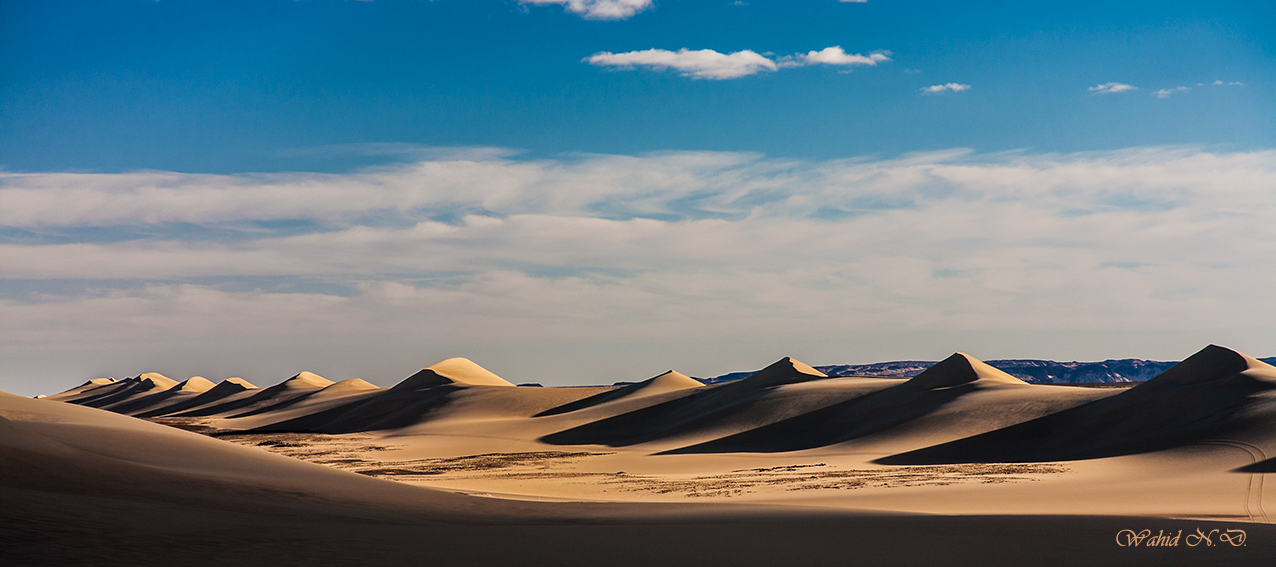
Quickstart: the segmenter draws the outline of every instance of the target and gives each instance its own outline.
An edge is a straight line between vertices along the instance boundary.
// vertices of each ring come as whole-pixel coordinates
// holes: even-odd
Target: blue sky
[[[967,147],[982,151],[1021,149],[1068,152],[1170,144],[1215,144],[1234,149],[1270,147],[1276,137],[1274,7],[1270,2],[840,2],[828,0],[730,2],[664,0],[624,20],[587,20],[555,5],[539,6],[503,0],[118,1],[70,1],[4,2],[0,51],[4,73],[0,164],[12,171],[119,171],[143,168],[195,172],[222,172],[338,169],[367,164],[357,158],[305,155],[318,146],[393,142],[441,146],[500,146],[547,156],[565,152],[632,153],[671,150],[755,151],[774,156],[833,158]],[[690,80],[673,71],[614,71],[581,62],[593,53],[681,49],[793,54],[832,47],[851,53],[891,52],[890,61],[873,67],[806,67],[725,80]],[[958,96],[923,96],[917,89],[947,82],[972,85]],[[1086,89],[1109,82],[1131,84],[1140,90],[1101,96]],[[1201,88],[1216,80],[1245,82],[1245,88]],[[1151,93],[1181,86],[1193,89],[1161,100]]]
[[[467,356],[516,382],[599,383],[647,378],[671,367],[698,376],[755,368],[788,354],[815,364],[939,358],[960,349],[982,358],[1180,358],[1213,341],[1266,357],[1276,352],[1276,265],[1276,95],[1276,5],[1269,2],[1030,2],[525,0],[98,1],[0,2],[0,356],[0,390],[31,394],[59,390],[97,375],[241,376],[267,384],[306,368],[334,379],[361,377],[385,386],[443,357]]]

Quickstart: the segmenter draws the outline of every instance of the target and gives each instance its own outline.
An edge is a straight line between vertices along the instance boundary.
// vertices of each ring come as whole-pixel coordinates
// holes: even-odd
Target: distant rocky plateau
[[[1030,383],[1045,384],[1112,383],[1146,381],[1178,363],[1171,361],[1133,359],[1113,359],[1097,362],[1063,362],[1048,360],[1022,359],[987,360],[986,363],[1011,375]],[[938,361],[893,361],[868,364],[813,366],[818,370],[830,376],[873,376],[910,378],[933,366]],[[752,375],[755,371],[729,373],[714,377],[697,379],[706,384],[714,384],[739,380]],[[1276,356],[1258,359],[1266,363],[1276,365]]]

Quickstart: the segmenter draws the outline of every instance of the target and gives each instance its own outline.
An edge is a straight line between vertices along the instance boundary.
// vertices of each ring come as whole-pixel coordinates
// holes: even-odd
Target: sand
[[[334,382],[305,372],[264,390],[243,382],[166,381],[147,375],[123,381],[95,380],[41,401],[0,394],[0,514],[9,556],[26,563],[169,564],[366,564],[374,562],[474,565],[823,565],[836,564],[1119,565],[1272,564],[1276,559],[1276,533],[1264,504],[1273,500],[1265,475],[1276,469],[1276,368],[1222,347],[1210,346],[1153,380],[1126,388],[1082,388],[1026,384],[960,352],[912,379],[826,376],[788,357],[743,380],[708,387],[673,371],[628,385],[573,388],[517,387],[466,359],[444,360],[387,389],[356,379]],[[1176,546],[1123,548],[1117,538],[1123,530],[1182,533]],[[1231,530],[1245,531],[1245,545],[1233,547],[1219,536]],[[1214,545],[1185,545],[1198,528]]]

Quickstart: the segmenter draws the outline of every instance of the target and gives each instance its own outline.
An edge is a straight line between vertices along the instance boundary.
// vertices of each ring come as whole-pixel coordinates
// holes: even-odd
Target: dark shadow
[[[1276,457],[1275,457],[1243,466],[1233,470],[1232,472],[1247,473],[1276,473]]]
[[[531,417],[543,417],[564,414],[596,406],[625,397],[633,390],[632,386],[638,385],[634,384],[603,392],[549,409],[538,413]]]
[[[402,428],[420,423],[431,413],[450,404],[453,394],[464,388],[450,383],[449,385],[432,386],[411,390],[384,390],[370,397],[352,401],[327,410],[252,429],[248,433],[325,433],[334,434]]]
[[[1263,418],[1246,411],[1266,392],[1276,389],[1276,384],[1240,373],[1248,367],[1246,361],[1234,352],[1211,346],[1153,379],[1115,395],[1029,421],[971,437],[878,459],[875,463],[893,465],[919,465],[1006,462],[1038,462],[1094,459],[1152,452],[1213,438],[1226,437],[1228,433],[1254,428]]]
[[[975,389],[973,383],[935,390],[921,389],[909,383],[905,383],[757,428],[699,444],[667,451],[657,454],[676,454],[746,452],[766,453],[795,451],[833,445],[889,429],[925,416]]]

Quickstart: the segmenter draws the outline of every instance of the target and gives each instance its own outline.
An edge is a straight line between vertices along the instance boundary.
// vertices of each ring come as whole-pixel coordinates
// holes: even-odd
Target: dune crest
[[[137,383],[145,389],[153,389],[157,388],[167,390],[178,384],[178,382],[159,373],[152,372],[144,373],[137,377]]]
[[[1228,348],[1211,344],[1162,373],[1146,382],[1146,386],[1182,386],[1217,381],[1253,369],[1276,369],[1270,365]]]
[[[348,391],[371,390],[379,389],[380,387],[358,378],[352,378],[346,380],[340,381],[324,388],[324,392]]]
[[[335,383],[309,371],[303,371],[281,383],[280,386],[285,386],[296,388],[324,388]]]
[[[406,389],[413,389],[452,384],[467,386],[502,386],[515,387],[511,383],[466,358],[457,357],[448,359],[427,367],[407,378],[392,388],[397,390]]]
[[[826,378],[827,375],[806,364],[789,357],[785,357],[742,380],[741,382],[758,386],[772,386],[805,381],[818,378]]]
[[[639,387],[634,389],[635,394],[642,395],[649,395],[692,388],[703,388],[705,384],[672,369],[664,373],[634,385]]]
[[[1117,394],[1011,426],[965,438],[878,459],[877,463],[894,465],[939,464],[979,462],[1024,462],[1069,461],[1141,454],[1216,439],[1244,440],[1255,432],[1271,429],[1263,408],[1276,388],[1276,368],[1228,348],[1210,345],[1156,377]]]
[[[1027,383],[962,352],[957,352],[906,382],[912,386],[928,389],[946,388],[971,383],[1020,385],[1027,385]]]
[[[237,377],[230,377],[219,383],[216,387],[221,387],[226,386],[228,390],[232,387],[238,390],[258,389],[258,387],[244,379]]]
[[[184,392],[195,392],[200,393],[208,391],[215,387],[212,382],[200,376],[194,376],[174,386],[170,390],[175,392],[179,391]]]
[[[641,382],[624,385],[618,388],[580,399],[538,413],[534,417],[542,417],[562,414],[580,410],[624,399],[634,399],[679,391],[706,387],[703,383],[673,370],[671,370]]]

